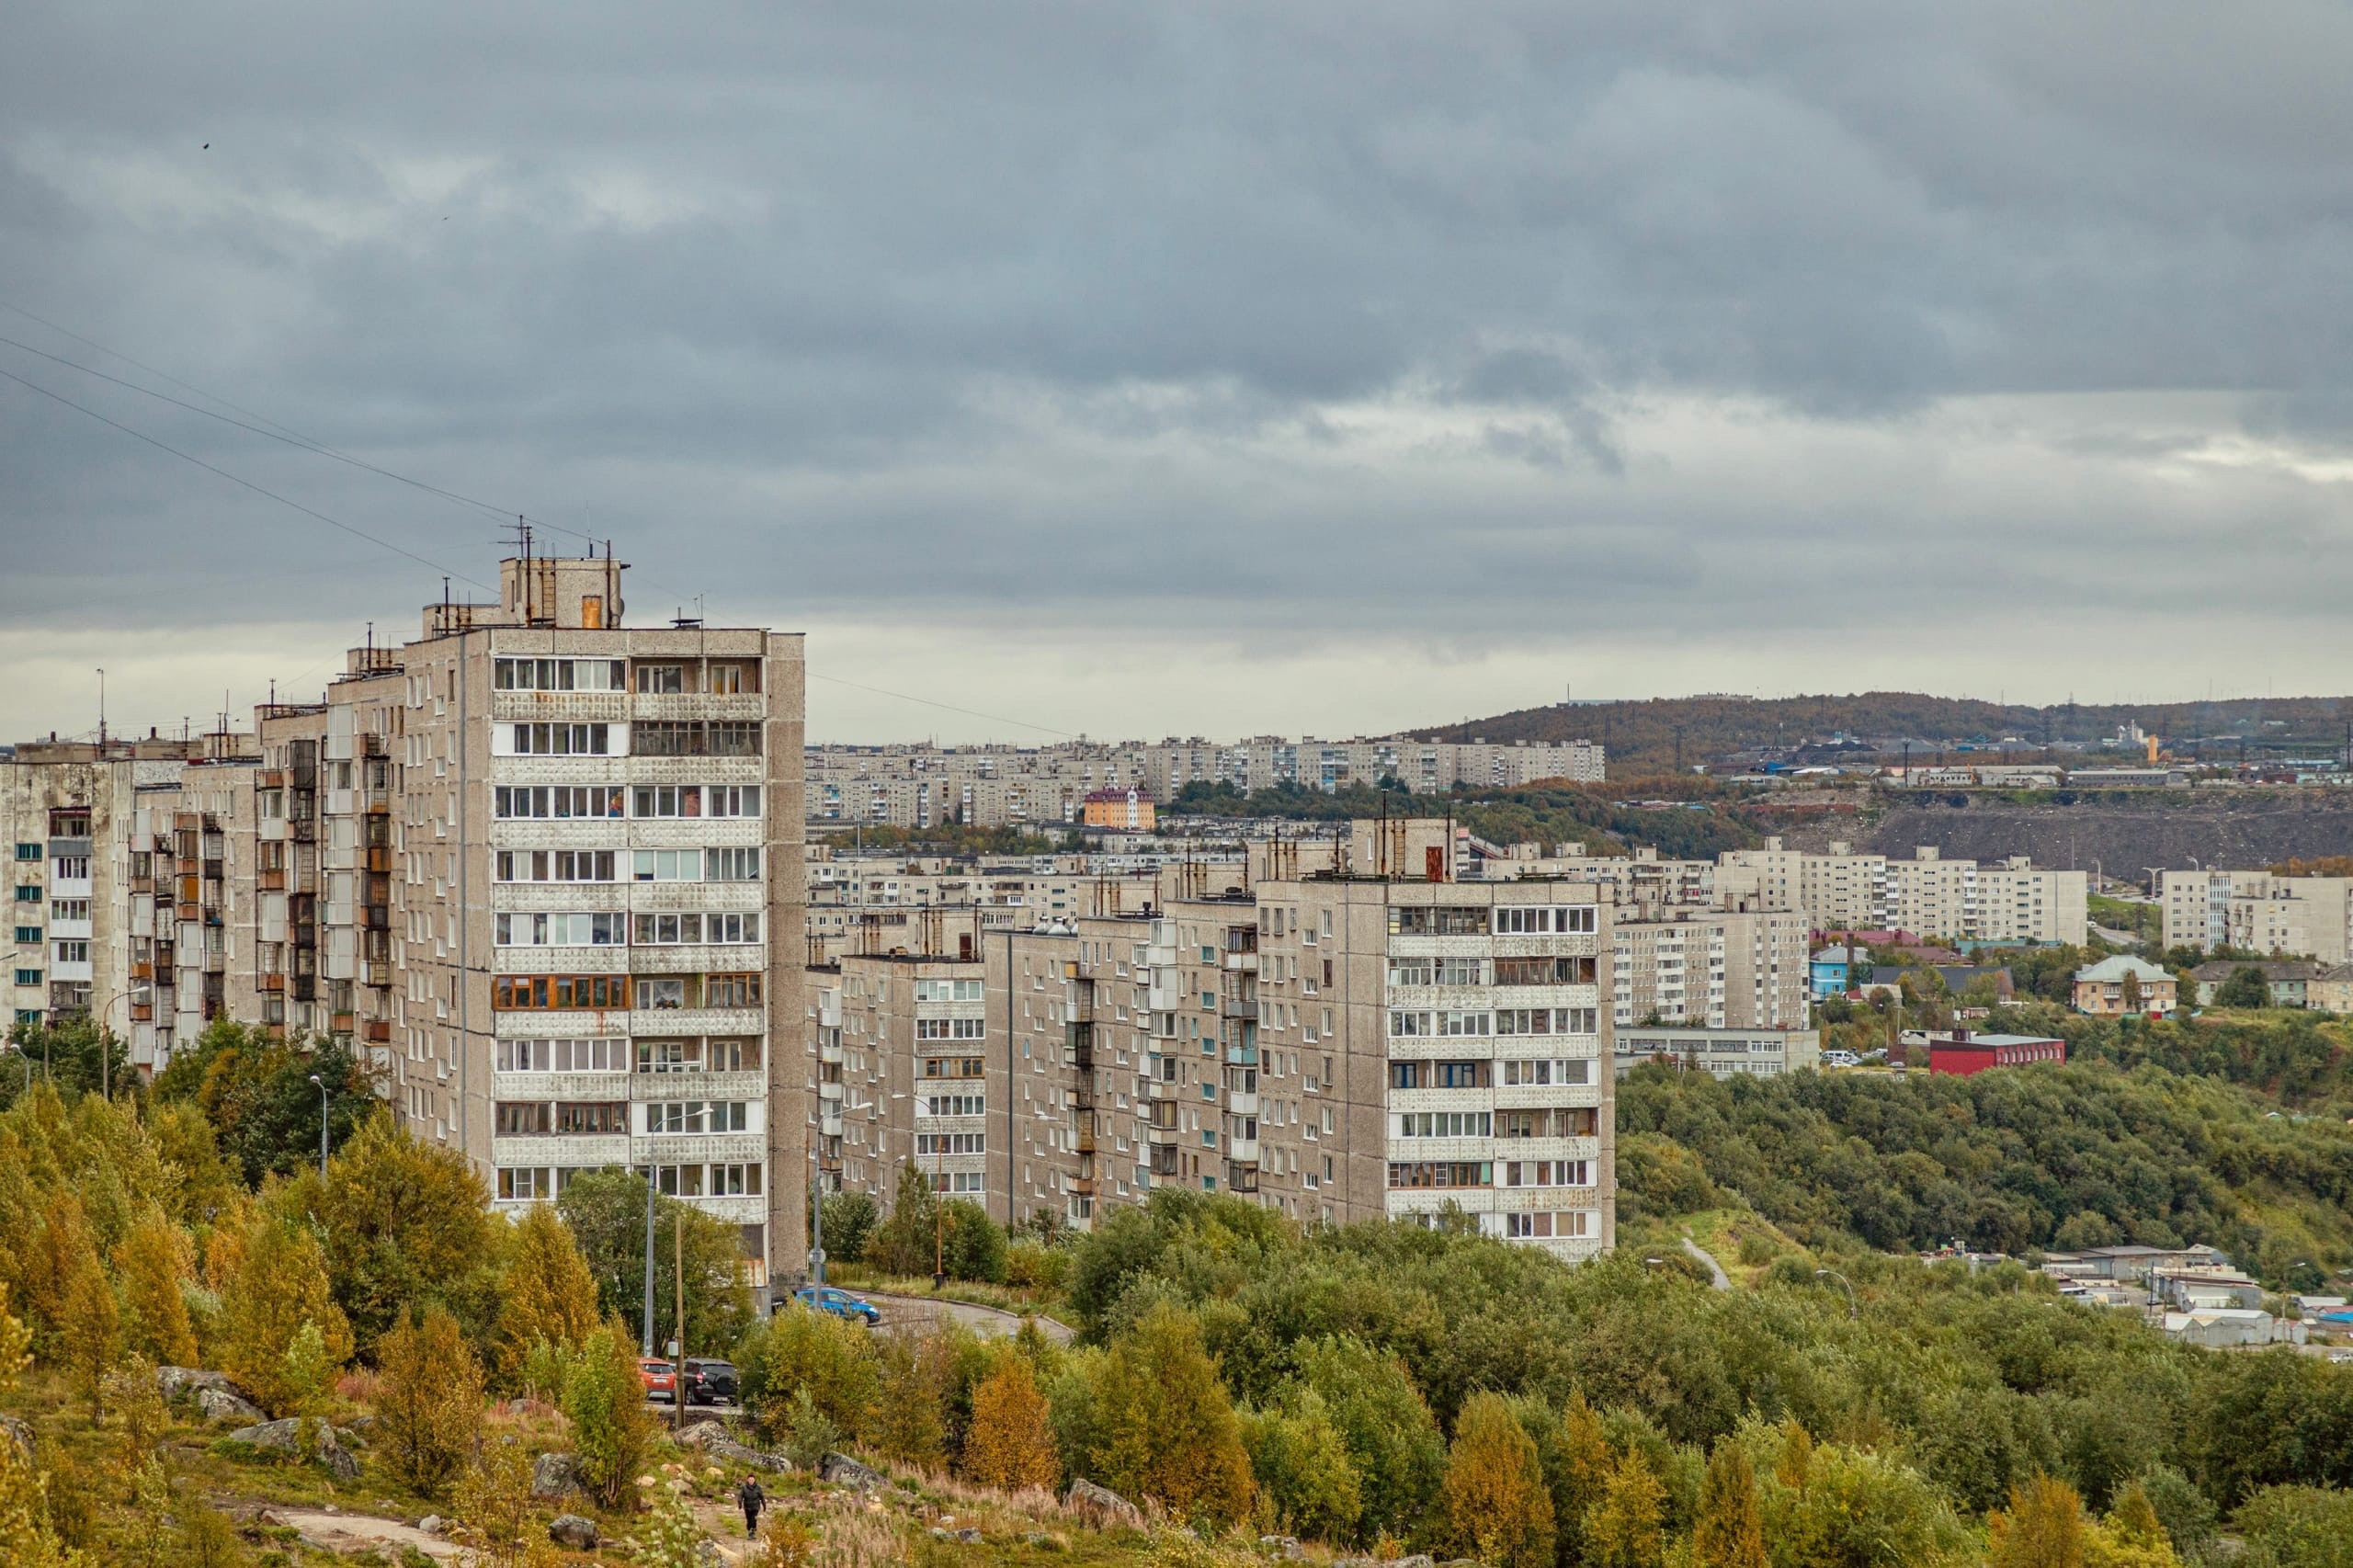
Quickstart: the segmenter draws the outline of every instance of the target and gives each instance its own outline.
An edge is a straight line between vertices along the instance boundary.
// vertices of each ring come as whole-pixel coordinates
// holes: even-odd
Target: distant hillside
[[[1541,707],[1410,733],[1449,740],[1596,740],[1608,746],[1611,776],[1661,772],[1744,751],[1793,749],[1842,733],[1866,742],[1992,743],[2008,736],[2040,745],[2098,742],[2130,722],[2164,738],[2176,753],[2222,758],[2325,755],[2345,745],[2353,719],[2353,698],[2235,699],[2151,705],[2060,704],[2043,708],[1894,691],[1755,700],[1720,696]]]

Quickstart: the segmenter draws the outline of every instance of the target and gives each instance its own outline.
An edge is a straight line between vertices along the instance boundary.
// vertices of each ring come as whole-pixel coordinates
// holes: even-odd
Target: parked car
[[[1855,1053],[1843,1050],[1833,1050],[1823,1053],[1821,1059],[1824,1065],[1831,1067],[1850,1068],[1859,1065],[1859,1060]]]
[[[807,1286],[794,1291],[794,1299],[816,1311],[861,1323],[870,1327],[881,1324],[882,1314],[873,1304],[860,1298],[832,1288]]]
[[[676,1393],[676,1367],[669,1361],[660,1358],[642,1358],[640,1361],[641,1376],[644,1383],[648,1400],[674,1401]]]
[[[738,1373],[732,1364],[724,1360],[688,1358],[687,1366],[690,1380],[688,1394],[688,1403],[709,1404],[737,1402],[739,1394]]]

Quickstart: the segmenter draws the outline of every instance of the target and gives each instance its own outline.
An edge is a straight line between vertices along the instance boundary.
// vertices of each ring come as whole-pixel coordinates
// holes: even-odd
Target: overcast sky
[[[116,725],[169,724],[318,685],[363,628],[405,636],[443,574],[494,580],[495,518],[94,378],[77,365],[302,437],[446,489],[619,543],[641,624],[700,594],[711,619],[808,630],[817,739],[1385,731],[1559,699],[1893,687],[2040,700],[2344,691],[2353,301],[2353,15],[2338,5],[1477,4],[503,5],[307,6],[17,0],[0,25],[0,369],[434,563],[354,537],[0,379],[0,736],[91,727],[101,665]]]

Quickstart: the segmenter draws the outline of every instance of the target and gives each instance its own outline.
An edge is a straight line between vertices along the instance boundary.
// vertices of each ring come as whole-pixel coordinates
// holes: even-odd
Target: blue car
[[[879,1325],[881,1320],[881,1311],[869,1301],[832,1288],[803,1287],[794,1291],[794,1299],[816,1311],[835,1316],[861,1322],[870,1327]]]

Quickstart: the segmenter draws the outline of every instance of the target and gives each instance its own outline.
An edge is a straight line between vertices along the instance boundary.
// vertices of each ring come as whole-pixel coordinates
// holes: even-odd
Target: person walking
[[[743,1512],[747,1540],[757,1540],[758,1519],[766,1500],[764,1492],[756,1478],[747,1475],[737,1490],[737,1497]]]

